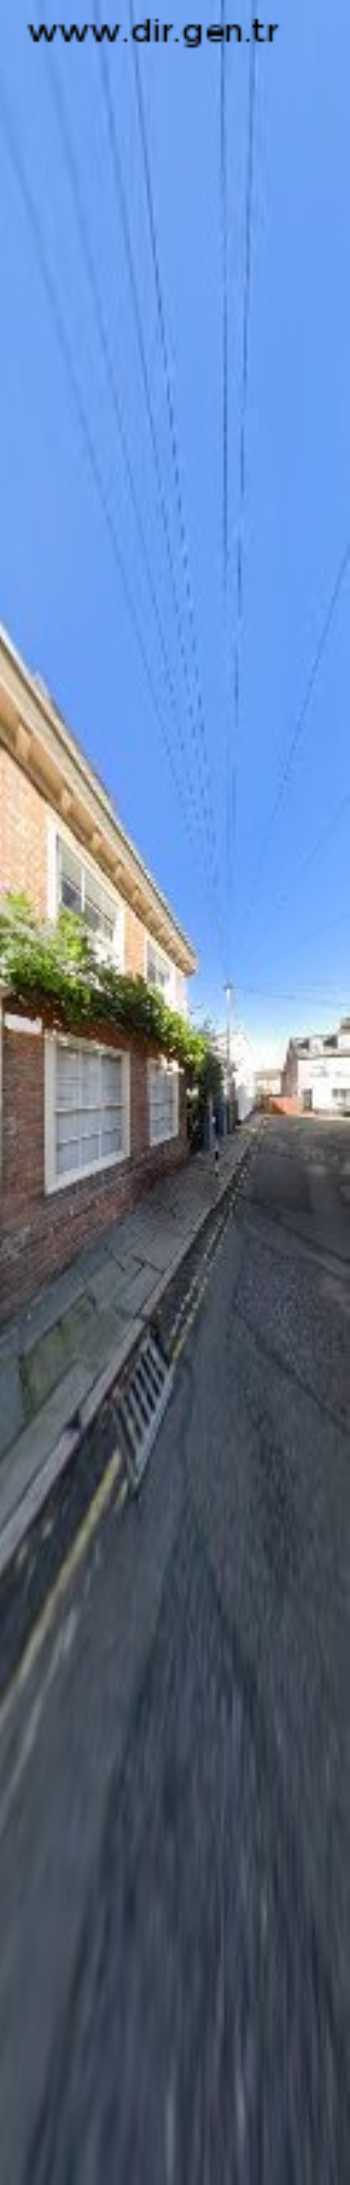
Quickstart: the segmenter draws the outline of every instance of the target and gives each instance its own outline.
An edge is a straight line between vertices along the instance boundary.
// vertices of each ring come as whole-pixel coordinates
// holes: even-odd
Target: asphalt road
[[[179,1366],[175,1390],[138,1503],[107,1514],[84,1568],[69,1588],[24,1694],[15,1700],[0,1745],[1,1952],[0,1957],[1,2185],[349,2185],[350,2162],[350,1126],[306,1121],[268,1123],[235,1215],[228,1224],[202,1309]]]

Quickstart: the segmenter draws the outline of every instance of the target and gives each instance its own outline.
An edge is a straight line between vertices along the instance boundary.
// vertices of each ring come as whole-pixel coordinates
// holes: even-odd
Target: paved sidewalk
[[[115,1222],[100,1240],[82,1250],[67,1270],[47,1284],[0,1334],[0,1570],[7,1558],[7,1539],[29,1489],[33,1488],[33,1515],[40,1504],[57,1468],[63,1469],[77,1442],[110,1387],[211,1210],[220,1201],[257,1125],[255,1117],[221,1145],[218,1174],[211,1154],[200,1154],[174,1174],[159,1181],[130,1215]]]

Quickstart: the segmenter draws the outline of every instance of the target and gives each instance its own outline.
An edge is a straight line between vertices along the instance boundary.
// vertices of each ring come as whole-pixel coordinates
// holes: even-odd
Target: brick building
[[[46,1277],[70,1260],[80,1245],[131,1206],[158,1173],[185,1159],[187,1150],[185,1086],[181,1072],[138,1037],[109,1028],[105,1036],[78,1038],[44,1029],[42,1019],[20,1013],[3,998],[0,1029],[1,1141],[0,1229],[0,1314],[3,1318]],[[142,975],[176,1009],[187,1012],[186,979],[196,968],[196,954],[124,829],[108,795],[40,680],[28,672],[4,633],[0,633],[0,889],[25,892],[39,917],[54,920],[61,906],[82,913],[98,955],[133,976]]]

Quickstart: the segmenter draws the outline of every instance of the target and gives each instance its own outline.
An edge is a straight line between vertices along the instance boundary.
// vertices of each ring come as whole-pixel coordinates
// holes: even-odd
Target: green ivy
[[[142,979],[120,974],[109,965],[98,963],[88,930],[78,915],[62,911],[56,923],[38,923],[28,898],[19,894],[7,894],[0,909],[0,984],[16,1001],[45,1015],[51,1023],[64,1026],[77,1034],[99,1024],[116,1026],[128,1033],[139,1034],[181,1065],[190,1084],[202,1085],[206,1092],[218,1093],[222,1080],[221,1066],[212,1048],[206,1032],[195,1031],[179,1013],[169,1008],[160,994]]]

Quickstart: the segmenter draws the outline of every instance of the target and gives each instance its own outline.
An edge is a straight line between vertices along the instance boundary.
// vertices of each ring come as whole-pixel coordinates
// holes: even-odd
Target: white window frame
[[[146,983],[151,984],[148,973],[148,947],[152,948],[159,956],[166,967],[169,975],[169,994],[163,994],[163,990],[159,987],[154,988],[168,1004],[168,1006],[174,1008],[176,1005],[176,971],[175,966],[159,942],[145,929],[144,963],[145,967],[145,977]]]
[[[2,1182],[3,1168],[3,1000],[2,991],[0,988],[0,1183]]]
[[[165,1056],[158,1059],[152,1058],[148,1061],[148,1107],[149,1141],[150,1146],[154,1151],[162,1144],[172,1142],[179,1134],[179,1066],[175,1063],[169,1062]],[[166,1130],[161,1136],[152,1136],[152,1115],[151,1086],[152,1076],[155,1071],[171,1075],[175,1086],[175,1117],[174,1126],[171,1131]]]
[[[130,1157],[130,1056],[128,1052],[104,1044],[55,1033],[45,1033],[44,1097],[45,1101],[45,1194],[50,1195],[54,1192],[68,1189],[78,1182],[82,1184],[92,1176],[125,1162]],[[56,1170],[56,1061],[57,1049],[61,1044],[75,1051],[80,1050],[123,1061],[123,1146],[121,1150],[99,1158],[87,1167],[70,1170],[66,1175],[58,1176]]]
[[[58,884],[58,841],[63,841],[85,871],[89,873],[109,899],[118,929],[118,948],[110,952],[107,947],[104,955],[102,942],[96,937],[96,952],[101,960],[107,961],[115,960],[116,968],[123,972],[125,964],[125,907],[121,897],[102,869],[83,847],[78,839],[59,816],[52,813],[49,817],[48,837],[47,894],[47,916],[54,921],[58,917],[60,908]]]

